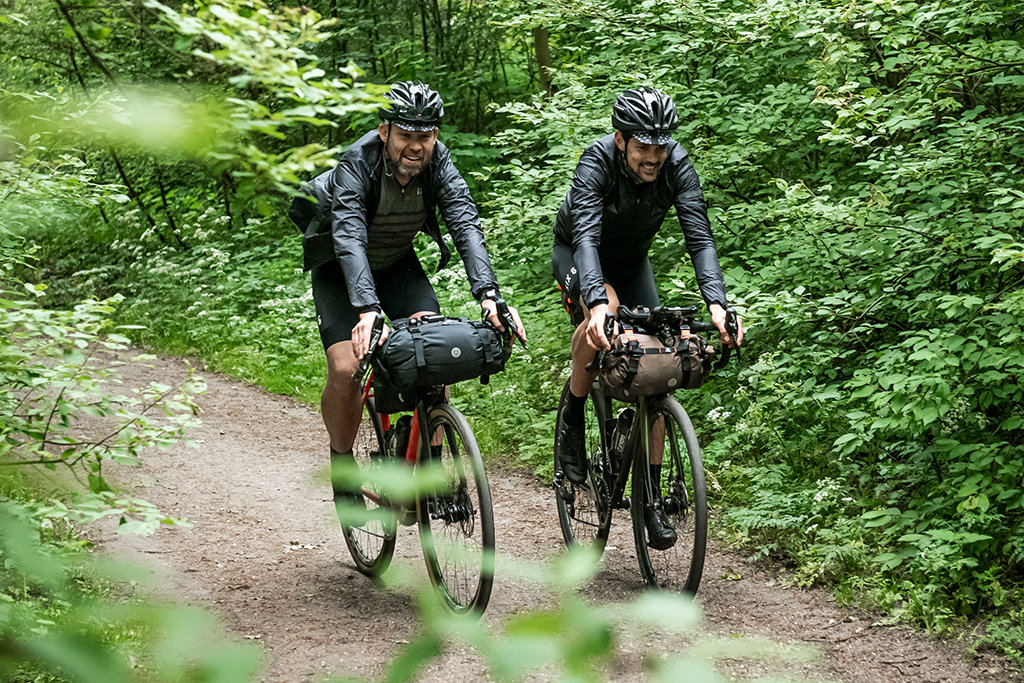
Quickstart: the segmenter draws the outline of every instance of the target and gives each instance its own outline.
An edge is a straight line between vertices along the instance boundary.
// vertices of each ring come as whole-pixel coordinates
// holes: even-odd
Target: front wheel
[[[488,602],[493,582],[495,560],[493,514],[489,486],[480,453],[473,434],[463,415],[451,405],[442,404],[430,409],[427,433],[431,438],[420,441],[418,476],[425,488],[417,494],[417,509],[421,542],[430,579],[438,590],[444,604],[453,612],[482,614]]]
[[[332,483],[335,493],[335,503],[346,543],[358,570],[366,575],[377,576],[387,569],[393,556],[397,527],[394,514],[388,509],[380,506],[383,501],[380,485],[381,478],[380,471],[387,458],[384,443],[381,420],[370,397],[364,408],[364,412],[353,446],[353,454],[358,472],[354,478],[351,473],[340,472],[332,462]],[[362,506],[340,492],[346,488],[353,488],[351,479],[358,479],[363,501]]]
[[[708,515],[704,472],[701,453],[691,421],[682,406],[672,397],[667,396],[652,400],[648,422],[650,432],[649,451],[653,458],[642,448],[635,449],[633,468],[631,505],[637,554],[642,576],[647,586],[693,594],[697,591],[702,575],[705,556]],[[656,516],[655,529],[664,532],[660,537],[652,538],[650,516]],[[657,459],[660,454],[662,460],[661,467],[649,467],[649,459]],[[660,471],[659,480],[654,482],[651,475]]]

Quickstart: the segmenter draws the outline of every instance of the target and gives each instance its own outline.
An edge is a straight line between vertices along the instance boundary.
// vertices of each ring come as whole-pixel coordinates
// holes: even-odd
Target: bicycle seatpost
[[[378,347],[383,332],[384,322],[384,317],[381,313],[376,313],[371,331],[368,348],[366,353],[360,361],[354,379],[362,378],[366,372],[372,358]]]

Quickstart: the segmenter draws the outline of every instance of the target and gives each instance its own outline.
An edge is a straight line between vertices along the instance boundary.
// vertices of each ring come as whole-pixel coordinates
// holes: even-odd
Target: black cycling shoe
[[[648,539],[648,546],[656,550],[666,550],[672,547],[675,543],[677,539],[677,534],[665,517],[664,513],[660,510],[649,508],[645,508],[644,513]]]
[[[570,425],[564,425],[560,437],[561,447],[559,453],[559,457],[561,468],[567,479],[577,485],[585,483],[587,476],[587,461],[584,442],[584,429],[580,427],[574,427]]]
[[[361,492],[356,491],[334,490],[334,499],[335,505],[343,504],[350,508],[354,507],[362,510],[366,509],[365,501]]]

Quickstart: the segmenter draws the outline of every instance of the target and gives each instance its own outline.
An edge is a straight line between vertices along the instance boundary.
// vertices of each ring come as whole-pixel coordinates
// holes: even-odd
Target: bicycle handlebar
[[[666,344],[680,328],[684,327],[694,332],[717,332],[718,328],[714,323],[697,320],[695,316],[698,310],[697,306],[677,307],[657,307],[651,309],[641,306],[633,310],[621,305],[618,310],[619,321],[627,322],[656,335]],[[735,340],[739,332],[738,316],[736,310],[730,307],[726,311],[726,331]],[[719,357],[713,364],[713,370],[720,370],[727,364],[733,350],[731,346],[724,346]],[[735,351],[739,359],[739,347]]]

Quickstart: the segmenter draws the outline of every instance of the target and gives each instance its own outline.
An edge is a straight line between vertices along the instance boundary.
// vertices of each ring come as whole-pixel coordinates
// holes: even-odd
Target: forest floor
[[[156,504],[167,514],[187,518],[192,527],[168,527],[148,537],[119,536],[104,528],[92,532],[103,549],[149,567],[160,595],[206,607],[220,615],[231,632],[262,645],[267,656],[262,681],[317,681],[333,675],[379,679],[401,647],[417,637],[418,621],[415,598],[372,581],[355,570],[339,529],[326,476],[326,438],[319,414],[309,407],[214,373],[203,372],[209,388],[199,399],[203,424],[189,433],[197,446],[147,451],[140,466],[120,471],[116,478],[134,494]],[[932,639],[905,626],[889,625],[879,616],[839,607],[826,591],[785,587],[785,580],[712,543],[697,601],[704,617],[697,634],[652,633],[623,637],[604,676],[609,680],[644,680],[658,654],[683,652],[698,638],[722,641],[734,654],[716,659],[717,668],[727,680],[751,680],[767,676],[800,680],[856,682],[1022,680],[992,654],[970,655],[966,641]],[[526,472],[502,471],[489,465],[498,552],[497,577],[483,624],[497,631],[511,615],[552,607],[558,600],[549,590],[502,569],[510,558],[527,563],[548,561],[563,550],[551,489]],[[601,570],[581,591],[586,602],[610,606],[640,596],[642,589],[627,515],[617,512]],[[488,680],[487,660],[466,646],[452,646],[420,676],[421,680]],[[187,376],[188,365],[180,359],[159,358],[148,367],[127,366],[125,383],[176,382]],[[415,528],[400,528],[394,564],[426,576]],[[738,656],[759,650],[746,637],[774,642],[778,656]],[[544,669],[529,680],[558,680],[559,673]]]

